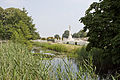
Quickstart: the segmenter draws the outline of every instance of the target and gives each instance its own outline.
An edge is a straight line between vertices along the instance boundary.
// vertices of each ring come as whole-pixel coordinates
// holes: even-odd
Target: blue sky
[[[99,1],[97,0],[0,0],[0,6],[4,8],[6,8],[13,7],[22,9],[24,7],[28,12],[30,17],[31,16],[32,16],[34,24],[36,25],[37,30],[39,33],[41,37],[55,36],[53,35],[58,34],[61,36],[64,32],[66,30],[67,30],[69,25],[71,25],[72,29],[72,33],[77,32],[85,26],[83,24],[79,22],[79,19],[85,15],[85,10],[89,7],[91,3]]]

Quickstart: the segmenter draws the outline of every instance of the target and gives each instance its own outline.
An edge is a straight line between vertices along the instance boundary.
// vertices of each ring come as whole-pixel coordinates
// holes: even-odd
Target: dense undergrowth
[[[78,48],[75,53],[78,54],[78,59],[82,61],[85,60],[89,61],[88,62],[88,63],[93,64],[93,68],[95,69],[95,73],[101,76],[101,78],[107,78],[111,77],[111,79],[115,80],[119,80],[120,78],[119,68],[116,68],[119,69],[115,72],[116,69],[114,65],[114,67],[113,67],[110,61],[110,59],[106,58],[103,56],[102,57],[103,51],[100,49],[94,48],[89,51],[86,51],[86,46],[81,47],[83,48]],[[107,72],[108,69],[113,69],[108,71],[110,72]],[[111,76],[112,74],[112,78]]]

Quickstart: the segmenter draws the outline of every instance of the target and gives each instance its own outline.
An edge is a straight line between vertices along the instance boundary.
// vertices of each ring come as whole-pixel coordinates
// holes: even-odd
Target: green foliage
[[[82,47],[77,49],[75,52],[78,56],[78,60],[79,59],[82,61],[86,60],[89,61],[90,64],[93,64],[94,60],[93,62],[94,59],[93,58],[94,52],[92,51],[98,51],[96,49],[92,49],[92,50],[88,52],[87,50],[86,52],[86,46],[84,46]]]
[[[18,44],[14,43],[11,42],[7,44],[3,44],[1,48],[0,49],[0,62],[1,60],[0,65],[0,79],[7,80],[30,80],[37,79],[44,80],[48,80],[49,78],[48,70],[50,69],[50,65],[46,65],[42,63],[46,63],[41,59],[39,59],[39,60],[35,58],[34,57],[28,50],[28,48],[21,44],[17,43]]]
[[[119,11],[120,5],[119,6],[120,1],[118,0],[113,0],[115,1],[107,0],[100,0],[99,2],[95,2],[92,4],[91,4],[89,8],[86,12],[85,16],[80,19],[81,22],[85,25],[84,30],[84,31],[88,30],[89,31],[87,35],[89,37],[88,41],[90,42],[87,47],[87,51],[88,50],[90,51],[93,47],[94,49],[94,47],[102,50],[104,52],[100,54],[102,56],[100,56],[102,60],[102,63],[101,62],[100,65],[103,65],[101,64],[103,63],[108,64],[110,64],[108,65],[112,67],[110,67],[104,65],[103,69],[103,70],[108,69],[106,71],[107,73],[110,69],[110,71],[114,69],[113,73],[120,70],[118,69],[120,66],[120,53],[119,55],[120,51],[120,26],[119,28],[120,24],[120,15],[117,13],[120,13],[120,9]],[[106,68],[104,69],[104,67],[108,67],[109,68]],[[98,66],[97,68],[99,68]]]
[[[55,39],[52,37],[47,37],[47,41],[55,42]]]
[[[60,37],[57,33],[54,37],[55,38],[58,40],[59,38],[60,40]]]
[[[104,57],[102,54],[105,52],[101,49],[93,48],[89,51],[86,51],[86,47],[84,45],[82,48],[78,48],[75,52],[78,56],[78,58],[81,62],[81,63],[85,61],[86,63],[92,65],[92,67],[91,65],[92,69],[94,69],[97,74],[100,74],[98,75],[102,78],[109,79],[111,78],[111,74],[113,77],[112,73],[113,74],[112,72],[114,72],[116,69],[109,70],[109,74],[107,73],[108,67],[109,69],[115,66],[113,65],[112,64],[112,63],[110,59],[108,58],[110,57]],[[120,73],[119,75],[119,73],[114,73],[115,74],[114,77],[116,80],[120,79],[119,78]]]
[[[46,43],[40,42],[42,43],[38,42],[34,42],[33,45],[40,47],[43,47],[47,49],[53,50],[59,52],[68,52],[68,50],[66,46],[61,44],[56,44]]]
[[[48,40],[45,38],[41,38],[41,40]]]
[[[95,72],[94,71],[91,67],[91,65],[87,64],[83,65],[85,66],[84,70],[80,64],[79,69],[79,71],[78,72],[74,72],[74,70],[70,68],[75,66],[72,65],[67,63],[69,61],[64,61],[63,59],[63,64],[58,64],[58,66],[54,67],[56,65],[51,64],[51,61],[49,61],[43,58],[42,59],[40,55],[39,58],[37,58],[31,54],[30,55],[30,51],[23,45],[18,43],[19,44],[16,44],[12,42],[11,42],[7,44],[3,44],[1,48],[0,49],[0,79],[5,80],[54,80],[58,79],[73,80],[86,80],[88,78],[94,80],[95,80],[99,77],[97,76],[95,76]],[[62,65],[66,66],[65,67],[65,69],[62,68]]]
[[[49,39],[55,39],[52,37],[47,37],[47,41]]]
[[[32,45],[30,41],[26,39],[24,35],[23,35],[21,30],[19,29],[15,30],[12,31],[14,31],[12,37],[11,35],[11,40],[15,43],[20,43],[27,46],[29,50],[30,49],[32,48]]]
[[[68,38],[69,34],[69,31],[67,30],[63,33],[62,38]]]
[[[81,38],[86,37],[87,33],[82,30],[81,30],[77,33],[75,33],[71,36],[74,38]]]
[[[79,59],[83,60],[84,59],[88,59],[89,55],[88,57],[89,53],[89,52],[86,51],[86,47],[84,45],[82,48],[78,48],[75,53],[77,53],[79,58]]]
[[[36,39],[40,38],[38,33],[36,31],[35,24],[34,26],[33,21],[31,17],[29,17],[27,12],[23,7],[23,10],[21,10],[16,8],[12,8],[2,9],[0,6],[0,36],[1,36],[0,38],[4,40],[8,39],[8,40],[12,39],[17,40],[14,38],[18,38],[22,40],[23,39],[24,41],[24,39],[28,40],[32,39]],[[19,34],[19,37],[17,37],[18,36]],[[15,35],[16,33],[16,36]]]

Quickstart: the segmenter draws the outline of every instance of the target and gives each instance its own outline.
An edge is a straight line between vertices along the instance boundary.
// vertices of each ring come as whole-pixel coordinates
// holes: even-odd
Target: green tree
[[[120,0],[100,0],[99,2],[95,2],[92,4],[91,4],[89,8],[86,12],[85,16],[80,19],[81,22],[85,25],[84,30],[84,31],[88,30],[89,31],[87,35],[89,37],[88,41],[90,42],[87,46],[87,50],[90,50],[95,47],[95,48],[99,48],[99,49],[103,50],[103,53],[99,54],[102,56],[100,56],[101,58],[99,66],[102,66],[98,69],[104,71],[104,69],[107,73],[109,71],[113,72],[118,71],[118,70],[120,66],[120,13],[119,15],[120,11],[120,7],[119,3],[120,5]]]
[[[65,31],[64,32],[62,36],[62,38],[68,38],[69,34],[69,31],[67,30]]]
[[[36,31],[35,24],[34,26],[33,21],[31,17],[29,17],[27,12],[23,7],[23,10],[21,10],[17,8],[10,8],[4,9],[0,8],[0,19],[1,21],[0,22],[2,26],[0,26],[1,28],[3,26],[4,31],[5,30],[4,36],[1,37],[4,39],[10,39],[13,33],[10,31],[9,30],[13,29],[11,28],[22,29],[24,27],[27,28],[27,29],[29,33],[28,35],[32,37],[26,38],[30,40],[31,39],[36,39],[40,37],[38,33]],[[19,23],[22,22],[22,24],[25,24],[23,26],[21,25],[21,27],[17,25],[21,24]],[[24,35],[24,32],[23,33]]]
[[[30,40],[41,38],[40,37],[38,32],[36,32],[35,24],[33,24],[33,21],[31,17],[27,15],[29,14],[28,13],[23,7],[23,10],[21,10],[17,8],[10,8],[4,9],[0,7],[0,39],[5,40],[13,40],[14,42],[18,42],[24,44],[28,46],[28,48],[31,48],[32,46],[30,42]]]
[[[55,38],[58,40],[59,38],[60,40],[60,37],[57,33],[54,37]]]
[[[19,23],[14,26],[17,26],[19,28],[10,28],[9,31],[10,32],[12,33],[10,40],[11,39],[13,42],[18,43],[16,42],[21,43],[28,46],[29,49],[32,48],[32,45],[29,40],[32,36],[30,33],[28,26],[25,24],[23,23],[25,22],[20,21]]]
[[[87,33],[88,32],[84,32],[83,30],[81,30],[77,33],[75,33],[71,36],[74,38],[81,38],[86,37]]]

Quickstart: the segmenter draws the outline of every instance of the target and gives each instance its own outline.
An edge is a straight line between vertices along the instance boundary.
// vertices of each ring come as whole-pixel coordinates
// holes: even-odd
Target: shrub
[[[88,59],[89,57],[89,52],[86,51],[86,46],[81,47],[83,48],[78,48],[75,53],[76,53],[78,54],[78,58],[81,59]]]
[[[114,68],[119,66],[120,65],[117,66],[113,65],[109,57],[104,57],[107,55],[103,55],[104,53],[104,51],[100,49],[96,48],[92,48],[90,51],[86,51],[86,47],[84,45],[82,48],[78,48],[76,51],[76,52],[78,55],[78,59],[83,60],[81,61],[87,60],[88,62],[86,63],[93,64],[93,68],[95,68],[95,72],[101,76],[102,78],[104,75],[105,78],[109,76],[108,75],[107,76],[108,72],[110,74],[109,77],[111,75],[115,73],[114,71],[116,71],[116,68]],[[115,77],[119,78],[116,76],[115,76]],[[109,72],[108,71],[109,68]]]
[[[41,38],[41,40],[48,40],[45,38]]]

